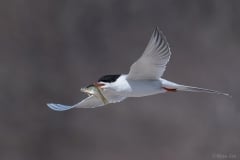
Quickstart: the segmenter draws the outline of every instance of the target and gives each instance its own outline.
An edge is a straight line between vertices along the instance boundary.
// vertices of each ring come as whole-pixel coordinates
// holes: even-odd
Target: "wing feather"
[[[48,103],[47,106],[52,109],[56,111],[63,111],[68,110],[74,108],[94,108],[99,107],[104,105],[103,102],[102,102],[94,96],[90,96],[86,98],[80,102],[72,106],[65,105],[52,103]]]
[[[102,106],[104,106],[104,103],[96,97],[92,95],[93,96],[90,96],[86,98],[80,102],[74,105],[74,107],[79,108],[94,108]]]
[[[140,58],[130,67],[130,71],[127,78],[136,80],[137,79],[150,79],[154,80],[155,79],[159,79],[163,74],[166,68],[166,66],[170,58],[171,54],[170,48],[166,38],[162,32],[160,32],[157,26],[153,33],[145,50]]]

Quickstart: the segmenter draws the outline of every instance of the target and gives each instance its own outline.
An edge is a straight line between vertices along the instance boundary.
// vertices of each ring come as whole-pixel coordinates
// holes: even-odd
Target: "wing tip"
[[[68,110],[74,107],[60,104],[50,103],[45,104],[51,109],[57,111],[63,111]]]
[[[158,26],[156,26],[153,32],[152,37],[156,38],[155,39],[155,41],[160,41],[158,40],[162,39],[166,42],[168,47],[170,48],[166,37],[162,31],[160,30]],[[162,38],[159,38],[160,37]]]
[[[157,34],[163,35],[162,29],[161,31],[158,26],[155,26],[153,33],[156,35]]]
[[[160,30],[158,26],[155,26],[155,27],[154,31],[158,31],[159,33]]]
[[[157,26],[156,26],[153,31],[153,35],[156,36],[160,33],[159,27]]]

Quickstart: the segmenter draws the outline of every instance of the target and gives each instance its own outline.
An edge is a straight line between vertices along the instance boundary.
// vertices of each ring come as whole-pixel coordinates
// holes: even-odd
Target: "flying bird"
[[[71,106],[59,104],[52,103],[48,103],[47,106],[52,109],[57,111],[61,111],[68,110],[74,108],[93,108],[103,106],[107,104],[120,102],[124,100],[129,97],[141,97],[153,95],[161,93],[181,91],[200,92],[219,94],[229,96],[229,94],[213,90],[202,88],[190,86],[183,85],[169,81],[165,79],[161,78],[166,68],[166,66],[170,58],[171,54],[170,48],[166,38],[162,32],[156,27],[142,55],[136,62],[131,65],[130,70],[128,74],[123,74],[107,75],[103,76],[96,82],[86,87],[81,89],[81,91],[88,94],[89,96],[80,102],[76,104]]]

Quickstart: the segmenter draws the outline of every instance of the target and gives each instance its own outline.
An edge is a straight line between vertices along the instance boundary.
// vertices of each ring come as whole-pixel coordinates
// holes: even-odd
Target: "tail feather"
[[[219,91],[208,89],[196,87],[190,86],[181,85],[177,87],[177,90],[182,91],[197,92],[211,93],[216,94],[228,96],[231,96],[227,93],[224,93]]]
[[[219,91],[208,89],[196,87],[191,86],[179,85],[178,87],[177,85],[177,90],[182,91],[197,92],[211,93],[216,94],[227,96],[231,97],[228,93],[224,93]]]

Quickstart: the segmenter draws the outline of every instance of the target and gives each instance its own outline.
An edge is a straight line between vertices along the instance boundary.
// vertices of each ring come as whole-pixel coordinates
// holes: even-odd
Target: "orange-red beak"
[[[93,85],[99,88],[103,87],[105,84],[100,82],[95,82],[97,83],[93,83]]]

